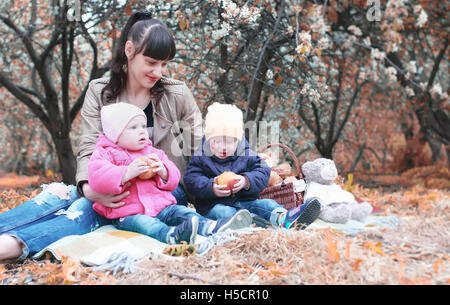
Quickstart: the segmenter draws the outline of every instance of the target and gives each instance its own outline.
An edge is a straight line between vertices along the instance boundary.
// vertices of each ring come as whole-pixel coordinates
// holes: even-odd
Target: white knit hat
[[[234,105],[226,104],[221,104],[216,102],[208,107],[208,111],[205,118],[205,136],[208,141],[211,137],[218,136],[227,136],[237,138],[239,141],[243,135],[243,114],[241,110]]]
[[[146,116],[142,109],[138,107],[128,103],[121,102],[104,106],[101,109],[101,120],[103,131],[107,138],[116,144],[121,134],[127,125],[134,117],[139,116],[144,116],[146,119]]]

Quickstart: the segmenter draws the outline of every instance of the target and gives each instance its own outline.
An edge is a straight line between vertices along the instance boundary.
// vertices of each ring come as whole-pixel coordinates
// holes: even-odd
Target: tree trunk
[[[321,155],[321,157],[329,159],[333,159],[333,146],[335,145],[317,145],[316,143],[316,147]]]
[[[59,137],[56,135],[52,135],[55,146],[56,152],[57,155],[63,182],[67,184],[75,184],[76,166],[76,158],[74,154],[70,138],[70,136],[64,137]]]

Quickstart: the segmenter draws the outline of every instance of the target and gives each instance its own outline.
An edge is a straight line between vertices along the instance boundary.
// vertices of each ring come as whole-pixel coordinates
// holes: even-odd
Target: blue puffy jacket
[[[205,215],[215,204],[220,203],[232,206],[236,201],[248,201],[258,199],[261,191],[267,186],[270,176],[270,169],[265,162],[252,150],[249,147],[248,141],[243,137],[239,143],[236,151],[234,155],[223,159],[219,159],[211,153],[208,141],[203,136],[202,144],[196,153],[191,159],[188,165],[183,179],[185,184],[186,190],[189,193],[196,199],[194,205],[198,214]],[[231,171],[240,175],[247,176],[250,182],[250,188],[247,190],[243,189],[237,193],[233,194],[228,197],[217,197],[213,192],[212,186],[215,177],[225,171]]]

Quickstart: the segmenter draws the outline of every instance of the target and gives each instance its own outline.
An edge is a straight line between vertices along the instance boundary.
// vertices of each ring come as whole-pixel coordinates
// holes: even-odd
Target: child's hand
[[[218,197],[226,197],[231,195],[231,191],[229,190],[227,185],[219,185],[217,182],[217,177],[214,178],[213,189],[213,193]]]
[[[150,168],[147,164],[147,163],[138,159],[134,159],[128,166],[125,174],[122,180],[122,184],[129,180],[136,177],[141,174],[147,172]]]
[[[240,175],[237,175],[236,177],[236,181],[234,185],[233,184],[233,188],[231,191],[233,194],[238,192],[247,186],[248,181],[247,180],[244,176]]]
[[[168,173],[166,168],[163,163],[160,159],[156,154],[149,154],[148,156],[153,162],[152,166],[151,167],[153,172],[157,174],[165,181],[167,181],[168,177]]]

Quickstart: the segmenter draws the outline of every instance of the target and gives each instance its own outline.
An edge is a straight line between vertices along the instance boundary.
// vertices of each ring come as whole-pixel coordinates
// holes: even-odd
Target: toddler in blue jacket
[[[267,186],[270,176],[270,169],[260,157],[251,149],[243,134],[243,112],[234,105],[215,103],[208,107],[208,112],[205,119],[205,135],[202,140],[202,144],[196,153],[191,159],[187,167],[184,177],[185,188],[195,199],[194,205],[198,213],[213,220],[231,216],[237,213],[252,213],[261,217],[270,222],[275,226],[287,228],[304,228],[313,222],[318,216],[320,212],[320,203],[317,198],[313,198],[301,205],[288,211],[272,199],[259,199],[260,192]],[[236,181],[231,190],[225,185],[221,185],[217,183],[218,176],[227,170],[237,174]]]

